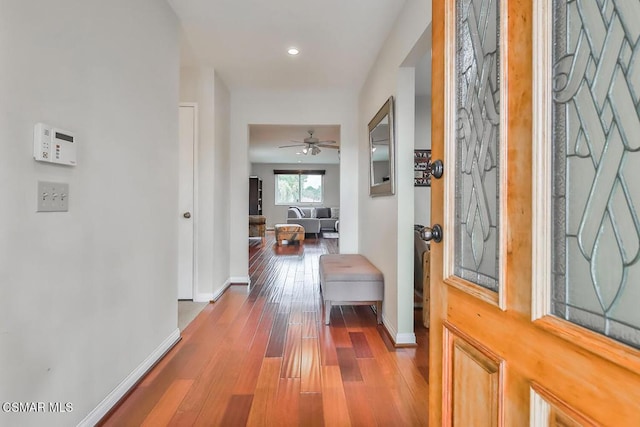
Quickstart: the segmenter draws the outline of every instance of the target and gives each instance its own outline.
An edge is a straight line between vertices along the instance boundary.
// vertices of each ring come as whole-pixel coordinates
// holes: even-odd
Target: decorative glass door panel
[[[493,291],[498,291],[499,263],[499,166],[500,106],[499,21],[498,0],[463,0],[457,2],[455,25],[456,39],[455,66],[456,72],[455,107],[456,111],[455,196],[455,260],[454,275]]]
[[[552,115],[553,149],[553,248],[551,310],[552,314],[636,347],[640,347],[640,261],[640,218],[640,113],[640,2],[636,0],[553,0],[553,111]]]

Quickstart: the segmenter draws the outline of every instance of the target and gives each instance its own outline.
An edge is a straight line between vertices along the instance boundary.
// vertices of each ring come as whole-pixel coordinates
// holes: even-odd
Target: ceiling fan
[[[321,152],[320,147],[325,148],[337,149],[341,148],[337,145],[332,145],[337,143],[332,140],[322,141],[317,138],[313,136],[314,130],[308,130],[309,136],[302,141],[298,141],[292,140],[292,142],[296,142],[296,144],[280,146],[278,148],[298,147],[299,146],[304,147],[301,152],[306,155],[310,153],[312,155],[316,155]]]

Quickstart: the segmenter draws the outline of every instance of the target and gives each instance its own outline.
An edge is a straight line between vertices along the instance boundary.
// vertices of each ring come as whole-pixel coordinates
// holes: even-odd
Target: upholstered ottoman
[[[325,325],[330,323],[330,312],[332,305],[371,305],[376,304],[378,324],[382,323],[382,303],[384,295],[384,281],[383,274],[364,256],[357,254],[322,254],[319,259],[319,269],[321,290],[325,306]]]
[[[303,241],[305,237],[305,230],[303,226],[298,224],[276,224],[274,227],[275,231],[275,235],[278,247],[282,245],[282,241],[285,240],[289,243],[293,242],[297,242],[299,243]]]

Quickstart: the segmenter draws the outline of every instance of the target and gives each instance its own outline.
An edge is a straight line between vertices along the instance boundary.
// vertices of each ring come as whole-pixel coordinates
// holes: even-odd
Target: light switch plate
[[[38,181],[37,200],[37,212],[64,212],[68,211],[69,187],[68,183],[59,183],[42,181]]]

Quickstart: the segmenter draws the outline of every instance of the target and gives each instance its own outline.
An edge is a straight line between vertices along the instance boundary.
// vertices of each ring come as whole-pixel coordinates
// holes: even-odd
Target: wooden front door
[[[443,240],[431,245],[430,425],[481,426],[611,425],[640,426],[640,309],[640,231],[640,42],[640,1],[628,0],[433,0],[432,157],[444,161],[444,177],[432,181],[432,221],[443,226]]]

